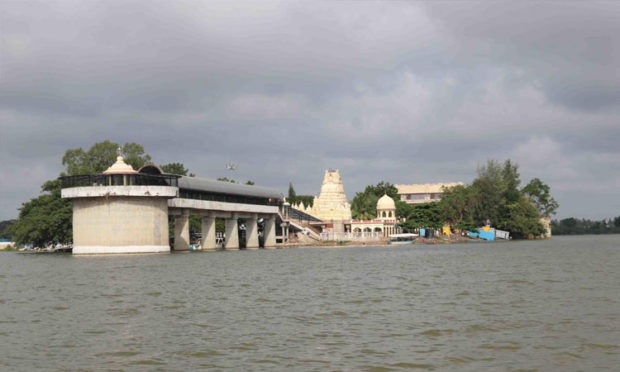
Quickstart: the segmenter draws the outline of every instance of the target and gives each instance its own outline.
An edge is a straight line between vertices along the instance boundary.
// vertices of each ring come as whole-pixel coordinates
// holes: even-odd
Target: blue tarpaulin
[[[491,231],[485,231],[480,228],[478,228],[476,232],[468,231],[468,236],[474,238],[479,238],[484,239],[490,241],[494,241],[495,239],[495,233],[494,229],[491,229]]]

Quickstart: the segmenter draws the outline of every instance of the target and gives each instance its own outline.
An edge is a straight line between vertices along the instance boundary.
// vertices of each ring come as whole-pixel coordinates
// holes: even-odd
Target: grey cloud
[[[384,180],[395,182],[471,181],[477,165],[489,158],[519,158],[524,182],[535,175],[550,183],[562,203],[560,214],[577,214],[585,202],[573,200],[572,195],[592,187],[592,178],[599,178],[609,196],[617,195],[614,176],[589,164],[597,161],[613,168],[620,131],[617,120],[618,102],[618,7],[615,3],[523,4],[497,2],[489,3],[325,2],[315,3],[273,2],[224,3],[220,2],[0,2],[0,173],[16,175],[11,183],[0,183],[0,218],[13,217],[21,202],[37,194],[41,183],[61,172],[60,160],[66,148],[87,147],[101,140],[142,143],[157,163],[180,161],[198,175],[209,177],[230,176],[285,190],[291,180],[299,193],[317,194],[324,168],[341,168],[349,198],[369,184]],[[538,166],[535,149],[541,142],[554,148],[553,156],[558,166]],[[593,197],[591,216],[618,215],[618,209]],[[223,164],[232,160],[240,165],[238,171],[229,175]]]
[[[524,72],[529,79],[540,84],[550,100],[571,109],[591,111],[610,109],[617,111],[620,106],[620,77],[616,71],[620,56],[617,36],[620,31],[620,25],[617,21],[620,14],[620,4],[611,2],[510,2],[443,3],[437,2],[426,4],[430,14],[441,23],[451,36],[455,47],[462,58],[465,54],[471,60],[482,59],[487,63],[502,64]]]

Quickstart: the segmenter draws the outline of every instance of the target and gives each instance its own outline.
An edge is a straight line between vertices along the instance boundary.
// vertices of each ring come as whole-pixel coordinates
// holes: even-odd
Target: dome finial
[[[122,148],[119,146],[117,150],[117,158],[116,162],[105,171],[104,170],[103,174],[134,174],[138,172],[133,169],[131,165],[125,163],[122,154]]]

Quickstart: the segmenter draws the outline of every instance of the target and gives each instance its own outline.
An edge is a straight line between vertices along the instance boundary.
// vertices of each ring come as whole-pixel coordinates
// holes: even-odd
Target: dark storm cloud
[[[430,15],[441,23],[445,31],[451,35],[459,53],[471,55],[471,59],[524,71],[526,78],[537,82],[550,100],[567,108],[593,111],[610,108],[617,112],[620,105],[620,76],[616,71],[620,53],[620,47],[617,35],[620,31],[620,2],[600,2],[464,2],[456,3],[436,2],[427,4]]]
[[[602,216],[619,215],[617,206],[603,203],[604,198],[618,199],[620,76],[616,72],[619,60],[619,6],[614,3],[540,3],[270,2],[65,2],[0,2],[0,172],[11,175],[0,180],[2,218],[14,217],[20,202],[34,196],[44,180],[55,177],[63,169],[60,160],[66,148],[85,147],[105,139],[142,143],[158,163],[181,161],[196,174],[209,177],[227,176],[285,189],[291,180],[299,193],[317,194],[325,168],[340,167],[349,199],[367,184],[385,180],[395,183],[472,180],[476,166],[490,158],[512,158],[520,164],[524,182],[537,175],[550,184],[561,204],[561,215]],[[232,160],[240,165],[235,174],[227,174],[224,164]],[[576,193],[590,201],[591,208],[583,208],[588,202],[573,200]]]

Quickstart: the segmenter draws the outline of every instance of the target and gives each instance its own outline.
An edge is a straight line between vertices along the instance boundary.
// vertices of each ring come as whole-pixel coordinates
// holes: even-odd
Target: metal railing
[[[278,206],[282,203],[280,200],[268,198],[247,196],[243,195],[227,194],[192,190],[184,189],[180,189],[179,194],[179,198],[210,201],[216,201],[232,203],[248,204],[259,205]]]
[[[173,175],[129,174],[99,174],[97,175],[80,175],[59,177],[62,188],[80,187],[87,186],[131,186],[135,185],[164,186],[171,186],[178,187],[178,178],[181,176]]]
[[[288,218],[293,219],[301,221],[316,222],[320,222],[321,220],[311,215],[294,208],[290,207],[288,209]]]

